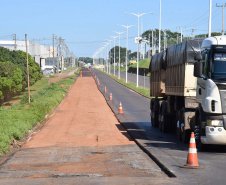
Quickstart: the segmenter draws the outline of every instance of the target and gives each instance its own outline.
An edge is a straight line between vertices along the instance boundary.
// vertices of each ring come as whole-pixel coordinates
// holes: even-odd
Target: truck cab
[[[226,145],[226,36],[216,36],[214,37],[210,37],[204,40],[203,41],[201,47],[201,60],[195,63],[194,68],[194,76],[197,77],[196,101],[200,104],[196,111],[195,116],[195,135],[197,140],[202,144],[217,144]]]

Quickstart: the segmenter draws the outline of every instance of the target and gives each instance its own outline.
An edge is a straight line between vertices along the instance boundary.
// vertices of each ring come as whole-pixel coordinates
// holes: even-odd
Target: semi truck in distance
[[[151,122],[152,126],[157,127],[163,132],[167,132],[171,131],[176,132],[178,139],[188,143],[191,131],[195,133],[196,142],[198,148],[204,148],[210,144],[215,145],[226,145],[226,36],[216,36],[203,39],[199,39],[187,40],[178,44],[169,47],[165,50],[153,56],[150,63],[149,70],[151,72],[150,79],[150,96],[153,97],[150,102],[151,116]]]

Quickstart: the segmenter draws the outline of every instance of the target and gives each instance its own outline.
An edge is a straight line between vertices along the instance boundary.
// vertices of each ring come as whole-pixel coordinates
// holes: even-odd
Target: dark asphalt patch
[[[0,179],[12,178],[28,178],[33,179],[43,177],[41,178],[72,177],[82,176],[115,177],[160,177],[165,178],[166,176],[156,164],[147,157],[137,145],[118,145],[116,146],[93,146],[71,147],[42,147],[38,148],[24,149],[16,153],[11,159],[1,166],[0,173]]]
[[[92,75],[89,69],[87,68],[82,68],[81,73],[82,71],[82,77],[91,77]]]

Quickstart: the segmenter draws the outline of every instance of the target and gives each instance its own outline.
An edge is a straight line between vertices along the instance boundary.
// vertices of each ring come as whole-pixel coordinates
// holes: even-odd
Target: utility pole
[[[153,29],[152,31],[152,57],[154,54],[154,44],[153,41],[154,43],[153,33]]]
[[[181,43],[183,38],[182,32],[182,29],[185,29],[187,27],[178,27],[180,28],[176,28],[181,30]]]
[[[54,47],[54,34],[52,35],[53,43],[53,75],[55,73],[54,69],[55,67],[55,63],[54,50],[55,50]]]
[[[153,42],[152,47],[153,48],[152,51],[152,56],[155,55],[156,51],[156,39],[157,41],[156,36],[156,32],[155,30],[155,34],[154,36],[154,31],[152,31],[153,36],[152,37]]]
[[[29,70],[28,57],[28,53],[27,40],[27,34],[25,34],[26,49],[26,53],[27,63],[27,74],[28,88],[28,101],[30,105],[30,89],[29,76]]]
[[[194,37],[194,33],[195,29],[192,29],[192,39],[196,38]]]
[[[209,26],[208,33],[208,37],[211,37],[211,26],[212,12],[212,0],[209,0]]]
[[[164,29],[164,51],[166,48],[166,31]]]
[[[57,37],[57,70],[56,72],[58,75],[59,71],[59,56],[60,58],[59,53],[59,37]]]
[[[17,47],[16,42],[16,34],[14,34],[14,41],[15,39],[14,49],[16,52]]]
[[[149,40],[148,38],[149,42],[148,47],[149,45],[148,50],[148,57],[146,58],[150,58],[151,53],[150,50],[150,33],[149,36]],[[153,32],[152,31],[152,33],[153,33]]]
[[[60,59],[58,65],[60,69],[60,66],[62,71],[64,69],[61,67],[62,59],[62,39],[63,38],[59,37],[59,53]]]
[[[222,7],[222,35],[224,35],[224,9],[226,5],[226,3],[222,5],[217,5],[216,3],[216,7]]]
[[[178,43],[178,33],[177,35],[177,45]]]
[[[111,74],[111,44],[112,40],[110,40],[110,55],[109,59],[110,57],[109,66],[109,74]]]

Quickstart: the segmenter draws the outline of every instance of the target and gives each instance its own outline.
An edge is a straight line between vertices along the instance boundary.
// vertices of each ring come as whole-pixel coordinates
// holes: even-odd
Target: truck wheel
[[[190,131],[189,130],[185,130],[184,127],[182,128],[181,139],[183,143],[188,143],[189,141],[189,137],[190,133],[189,135]]]
[[[198,150],[203,151],[207,150],[207,149],[209,145],[201,143],[201,129],[200,131],[201,127],[201,117],[198,115],[197,115],[196,114],[195,119],[196,117],[197,116],[196,122],[195,123],[196,127],[195,131],[196,137],[195,135],[196,142],[196,146]]]
[[[158,126],[160,131],[162,131],[162,118],[163,120],[162,115],[162,110],[159,114],[158,119],[159,117],[158,122]]]
[[[154,128],[155,124],[154,126],[154,121],[153,116],[154,112],[151,112],[151,124]]]
[[[184,117],[185,112],[183,108],[181,111],[181,115],[180,113],[181,117],[180,116],[181,120],[180,127],[181,125],[180,129],[181,127],[181,139],[183,143],[188,143],[189,139],[189,133],[190,133],[188,129],[186,131],[185,128],[185,115]]]
[[[150,105],[151,113],[151,124],[154,128],[155,125],[154,114],[154,99],[151,99]]]
[[[181,142],[181,132],[180,119],[180,111],[178,110],[176,114],[176,123],[177,127],[176,128],[176,133],[177,137]]]
[[[167,102],[163,102],[162,105],[162,112],[161,116],[162,114],[161,121],[161,126],[162,128],[161,127],[162,132],[166,133],[168,130],[168,119],[169,119],[167,115]]]
[[[162,129],[161,129],[163,133],[169,132],[168,131],[167,119],[168,119],[166,115],[164,114],[166,113],[163,113],[161,127],[162,125]]]
[[[154,110],[153,114],[154,112],[153,117],[153,123],[154,127],[158,127],[159,119],[159,101],[156,97],[154,100],[153,110]]]
[[[158,126],[159,120],[158,122],[159,111],[157,110],[155,111],[154,112],[154,127],[158,127]]]

